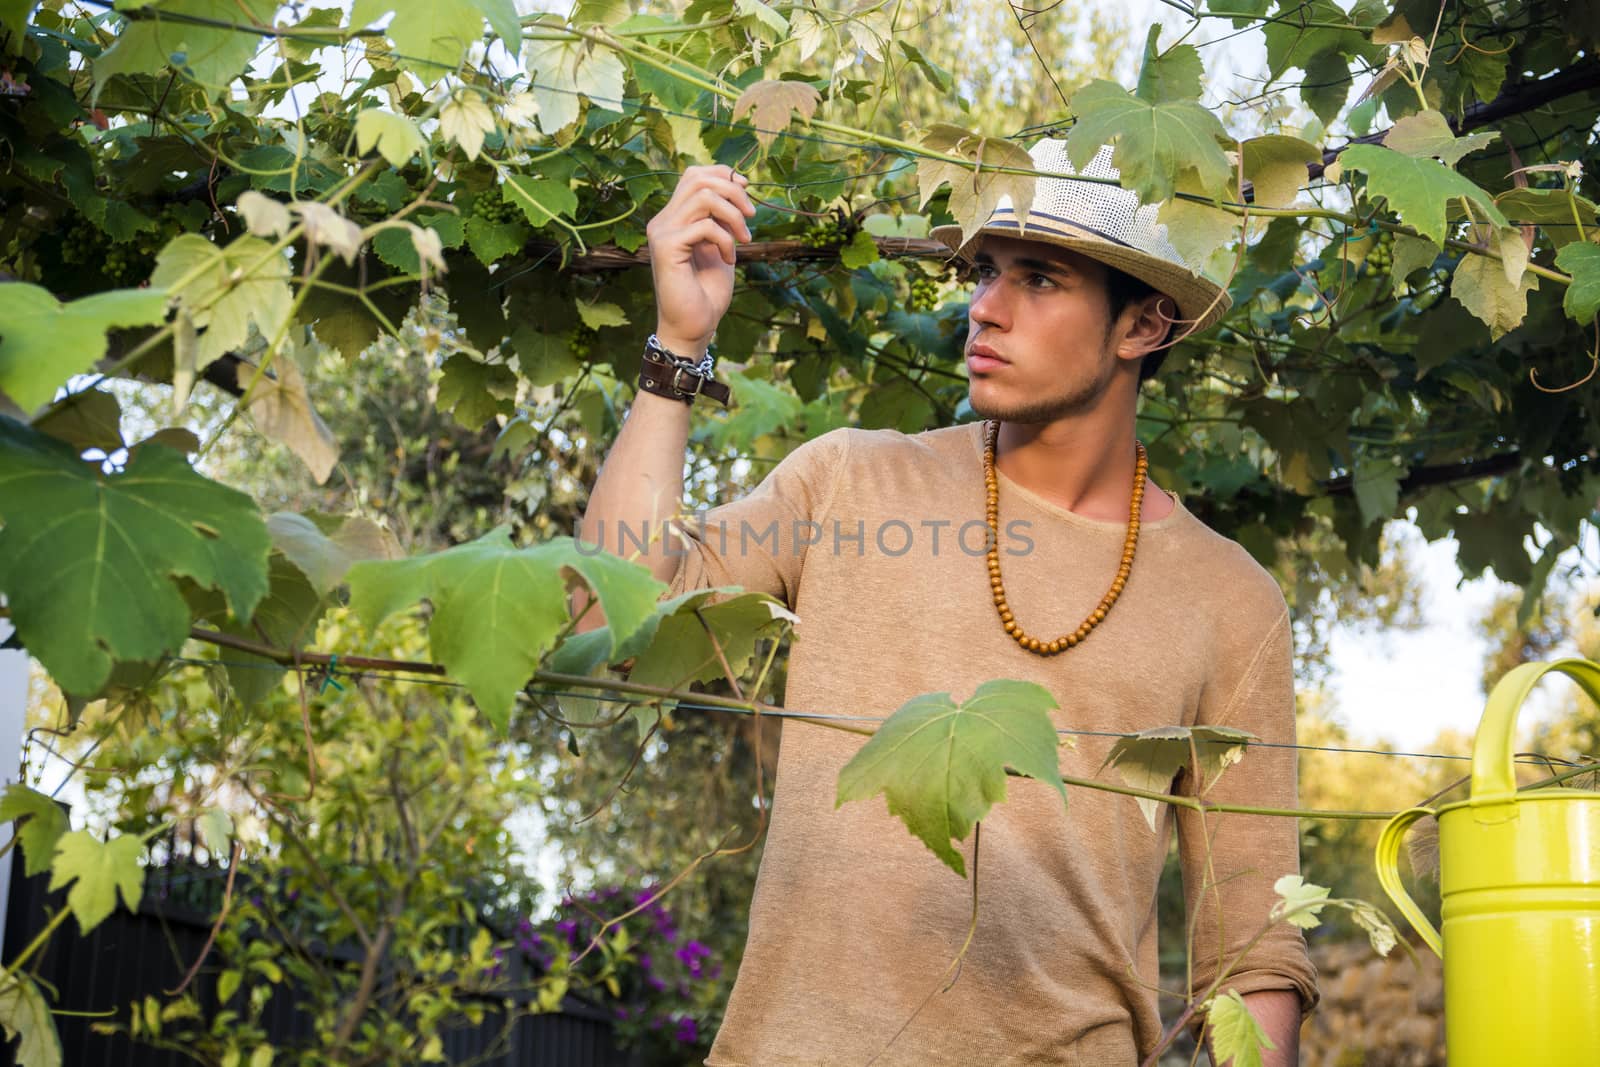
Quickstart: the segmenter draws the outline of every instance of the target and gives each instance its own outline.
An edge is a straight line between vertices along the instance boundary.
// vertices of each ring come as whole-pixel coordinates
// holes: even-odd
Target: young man
[[[964,701],[982,681],[1003,677],[1039,682],[1058,699],[1057,727],[1122,734],[1163,725],[1230,725],[1277,744],[1294,741],[1289,616],[1276,584],[1241,548],[1206,529],[1172,496],[1147,482],[1134,419],[1142,365],[1159,357],[1173,322],[1205,329],[1228,307],[1225,294],[1184,267],[1149,208],[1115,185],[1042,178],[1024,228],[1006,201],[968,245],[948,229],[936,233],[977,266],[966,351],[972,407],[985,421],[912,435],[841,428],[795,450],[747,497],[712,510],[682,548],[673,538],[656,541],[644,559],[673,591],[731,584],[774,594],[798,612],[785,704],[808,712],[887,715],[917,693],[947,692]],[[977,932],[955,984],[926,1005],[967,933],[971,890],[875,802],[834,806],[837,772],[863,742],[852,735],[792,723],[783,730],[773,815],[751,912],[748,946],[708,1065],[1131,1064],[1158,1042],[1155,890],[1172,831],[1178,831],[1191,924],[1194,989],[1204,991],[1223,968],[1278,1047],[1267,1063],[1295,1064],[1298,1021],[1317,995],[1300,932],[1280,923],[1244,952],[1268,921],[1274,879],[1299,869],[1293,821],[1161,811],[1153,834],[1134,799],[1096,790],[1072,790],[1070,811],[1046,784],[1017,778],[963,851],[981,886]],[[690,402],[708,367],[698,361],[731,298],[737,242],[749,240],[746,180],[725,167],[691,168],[649,230],[661,346],[682,361],[648,353],[640,393],[595,485],[581,535],[618,553],[618,526],[653,529],[679,509]],[[1292,748],[1255,747],[1208,792],[1209,799],[1293,807],[1296,769]],[[1098,776],[1110,741],[1086,736],[1061,752],[1065,774]],[[1060,141],[1044,141],[1031,153],[1038,170],[1071,173]],[[1115,177],[1106,152],[1085,173]]]

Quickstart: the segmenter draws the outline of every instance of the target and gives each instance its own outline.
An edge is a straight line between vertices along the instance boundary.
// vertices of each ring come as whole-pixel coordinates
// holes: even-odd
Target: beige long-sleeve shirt
[[[967,934],[971,889],[888,814],[883,798],[835,807],[837,773],[864,741],[857,736],[790,721],[783,730],[772,818],[751,910],[748,943],[709,1066],[1059,1064],[1077,1067],[1133,1063],[1158,1041],[1156,890],[1172,831],[1178,831],[1189,908],[1199,910],[1193,949],[1195,987],[1201,990],[1267,921],[1275,878],[1299,870],[1294,821],[1241,815],[1199,817],[1164,806],[1152,833],[1133,798],[1069,786],[1069,806],[1045,784],[1018,777],[981,825],[979,926],[957,980],[896,1034],[936,987]],[[1290,620],[1276,584],[1238,545],[1212,532],[1179,504],[1168,517],[1143,524],[1135,563],[1121,600],[1084,644],[1049,659],[1022,650],[1000,629],[986,577],[981,423],[906,436],[893,431],[834,430],[799,447],[745,498],[707,512],[668,594],[728,583],[772,593],[798,612],[784,703],[805,713],[887,715],[920,692],[947,692],[964,701],[982,681],[1001,677],[1039,682],[1056,697],[1058,727],[1115,734],[1174,724],[1227,724],[1280,744],[1294,739]],[[1021,625],[1040,636],[1071,632],[1103,595],[1119,563],[1125,527],[1080,517],[999,475],[1001,561],[1008,598]],[[1223,989],[1297,989],[1308,1008],[1316,999],[1315,976],[1299,931],[1280,923],[1234,969]],[[1296,800],[1292,749],[1255,747],[1206,794],[1212,799],[1289,808]],[[1063,773],[1120,782],[1115,770],[1100,771],[1112,739],[1082,735],[1060,753]]]

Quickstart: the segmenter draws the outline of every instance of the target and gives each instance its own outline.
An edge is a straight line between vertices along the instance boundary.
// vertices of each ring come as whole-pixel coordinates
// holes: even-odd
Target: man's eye
[[[1039,288],[1045,288],[1055,286],[1055,280],[1046,275],[1035,273],[1030,276],[1029,280],[1029,284]]]

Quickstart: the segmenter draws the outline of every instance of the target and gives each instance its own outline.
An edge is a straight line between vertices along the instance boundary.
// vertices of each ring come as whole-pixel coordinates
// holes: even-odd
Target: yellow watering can
[[[1555,787],[1517,793],[1513,771],[1513,734],[1518,709],[1536,683],[1548,672],[1564,673],[1600,704],[1600,664],[1581,659],[1519,665],[1492,690],[1474,743],[1470,799],[1438,809],[1413,808],[1388,822],[1377,845],[1377,870],[1383,888],[1444,965],[1447,1056],[1451,1067],[1594,1067],[1600,1063],[1600,793]],[[1403,835],[1417,819],[1438,814],[1443,939],[1403,888],[1397,865]]]

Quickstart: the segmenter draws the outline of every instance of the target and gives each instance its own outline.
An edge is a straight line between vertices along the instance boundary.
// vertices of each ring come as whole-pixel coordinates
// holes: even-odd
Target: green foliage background
[[[429,942],[418,911],[445,899],[469,925],[477,913],[420,874],[448,853],[462,884],[495,885],[515,907],[505,816],[537,804],[573,875],[663,877],[759,830],[759,767],[771,769],[775,730],[658,701],[627,730],[578,735],[572,716],[603,714],[594,702],[522,692],[530,671],[561,663],[604,684],[615,659],[693,660],[664,613],[582,645],[550,593],[535,598],[540,636],[515,671],[473,643],[470,613],[447,611],[435,554],[510,527],[489,556],[547,592],[574,578],[562,544],[623,413],[653,312],[643,260],[644,225],[689,163],[737,164],[763,202],[718,347],[738,405],[696,421],[688,504],[736,495],[800,442],[841,424],[918,431],[964,419],[964,289],[925,234],[1000,194],[1032,195],[1018,145],[1054,130],[1078,159],[1112,139],[1125,181],[1161,206],[1175,242],[1233,296],[1223,327],[1178,343],[1140,409],[1153,477],[1276,570],[1295,605],[1303,654],[1318,663],[1329,619],[1394,619],[1409,595],[1381,541],[1385,521],[1409,513],[1429,538],[1454,537],[1466,575],[1487,569],[1525,588],[1515,622],[1533,621],[1556,560],[1594,521],[1599,217],[1582,190],[1600,110],[1600,18],[1589,3],[1284,0],[1175,5],[1170,22],[1231,24],[1266,43],[1259,95],[1214,109],[1200,105],[1207,55],[1151,32],[1132,90],[1113,80],[1117,30],[1086,15],[905,2],[836,9],[748,0],[700,0],[674,7],[582,0],[567,15],[520,15],[509,0],[280,8],[261,1],[7,2],[0,7],[0,589],[20,639],[64,692],[64,722],[103,745],[90,780],[116,825],[102,884],[51,921],[90,920],[167,827],[204,818],[269,866],[311,841],[323,938],[354,938],[378,962],[404,940],[423,1001],[361,997],[362,972],[311,975],[327,1059],[432,1055],[429,1038],[463,1011],[462,948]],[[373,682],[334,696],[291,671],[299,651],[445,662],[476,703]],[[692,672],[714,692],[782,700],[781,624],[753,638],[729,681],[701,656]],[[19,792],[28,862],[68,883],[83,866],[70,831]],[[486,768],[448,793],[465,813],[421,848],[414,774],[454,766]],[[679,907],[702,930],[745,898],[756,852],[739,853],[718,882],[684,882]],[[333,852],[351,847],[393,877],[404,906],[364,911],[334,876]],[[37,1064],[50,1062],[36,992],[15,964],[1,993]],[[243,909],[220,924],[222,968],[279,982],[250,962]],[[410,767],[373,764],[361,738],[432,732]],[[584,577],[616,605],[653,599],[642,577],[596,570]],[[262,1047],[248,1027],[205,1046],[208,1062],[243,1063]],[[377,602],[400,617],[372,633],[345,614],[347,600]],[[328,766],[346,770],[371,818],[348,819]],[[732,957],[743,937],[729,922],[718,946]],[[552,975],[536,994],[558,999],[567,977]],[[171,770],[163,790],[137,768]],[[1074,57],[1070,76],[1039,57]]]

